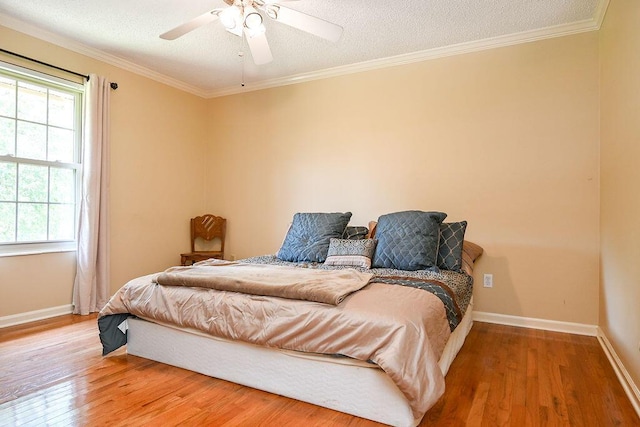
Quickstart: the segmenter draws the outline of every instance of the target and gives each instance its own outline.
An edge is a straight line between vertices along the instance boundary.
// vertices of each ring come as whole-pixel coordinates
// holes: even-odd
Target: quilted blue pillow
[[[440,227],[440,241],[439,245],[437,266],[440,268],[458,272],[462,270],[462,256],[464,237],[467,225],[466,221],[451,223],[442,223]]]
[[[351,212],[344,213],[296,213],[281,248],[277,254],[277,258],[285,261],[296,262],[306,261],[307,262],[324,262],[327,256],[329,246],[331,238],[341,238],[346,227],[351,217]]]
[[[380,216],[378,220],[375,237],[378,241],[372,264],[373,268],[391,268],[410,271],[424,269],[436,266],[438,253],[438,246],[440,234],[440,225],[447,215],[441,212],[405,211]]]

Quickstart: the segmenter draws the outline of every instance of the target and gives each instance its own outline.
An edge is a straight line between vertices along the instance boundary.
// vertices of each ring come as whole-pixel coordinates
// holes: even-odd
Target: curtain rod
[[[42,65],[65,72],[82,78],[88,80],[90,79],[89,75],[86,75],[70,70],[51,64],[32,58],[10,51],[0,48],[0,52],[20,58],[26,60]],[[111,89],[115,90],[118,88],[118,84],[112,81],[110,84]]]

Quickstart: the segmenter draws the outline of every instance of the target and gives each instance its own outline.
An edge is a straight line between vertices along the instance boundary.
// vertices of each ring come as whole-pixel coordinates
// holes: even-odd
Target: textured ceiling
[[[0,24],[53,42],[75,50],[81,45],[83,52],[116,64],[120,61],[139,72],[148,74],[175,86],[203,96],[211,96],[276,85],[318,76],[398,63],[404,58],[428,58],[430,53],[468,46],[485,46],[511,44],[516,42],[597,29],[608,0],[406,0],[402,1],[362,0],[302,0],[285,2],[285,6],[341,25],[344,29],[342,37],[336,44],[265,18],[266,34],[274,59],[270,64],[254,66],[249,53],[242,58],[238,53],[244,49],[242,39],[226,32],[219,21],[207,24],[173,41],[161,40],[159,35],[212,9],[227,7],[223,0],[112,0],[108,1],[46,0],[0,0]],[[244,73],[245,89],[240,88]]]

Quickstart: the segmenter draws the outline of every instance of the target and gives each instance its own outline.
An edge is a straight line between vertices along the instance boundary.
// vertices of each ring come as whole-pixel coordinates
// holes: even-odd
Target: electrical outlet
[[[233,261],[237,260],[236,259],[236,255],[235,254],[231,254],[230,256],[230,260]]]
[[[493,274],[484,274],[484,287],[487,288],[492,288],[493,286]]]

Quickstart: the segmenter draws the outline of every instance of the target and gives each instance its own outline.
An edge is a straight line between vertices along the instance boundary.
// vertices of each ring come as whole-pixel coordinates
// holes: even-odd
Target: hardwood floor
[[[102,357],[95,316],[68,316],[0,330],[0,425],[164,426],[177,425],[220,426],[378,426],[373,422],[128,355],[121,349],[108,357]],[[466,342],[447,375],[447,389],[445,394],[423,419],[421,426],[536,426],[540,425],[585,426],[638,426],[640,422],[616,377],[596,338],[480,323],[476,322]]]

